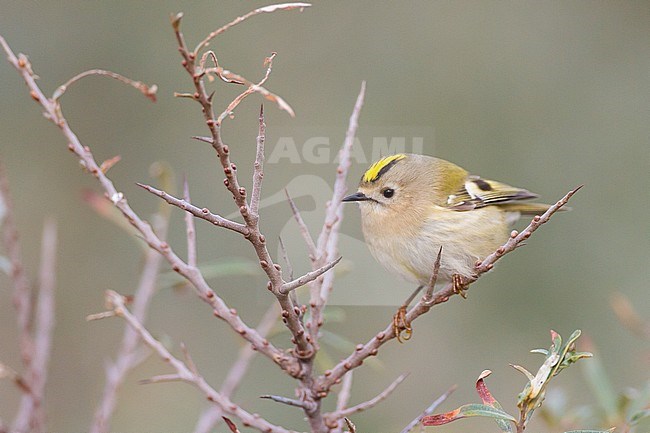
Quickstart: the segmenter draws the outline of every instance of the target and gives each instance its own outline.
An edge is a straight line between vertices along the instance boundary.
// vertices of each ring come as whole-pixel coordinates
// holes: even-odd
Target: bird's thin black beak
[[[343,202],[355,202],[372,200],[372,199],[361,192],[357,192],[355,193],[347,196],[342,199]]]

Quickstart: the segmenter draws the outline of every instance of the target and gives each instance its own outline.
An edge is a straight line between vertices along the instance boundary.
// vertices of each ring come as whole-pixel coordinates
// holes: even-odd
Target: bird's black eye
[[[382,195],[386,198],[391,198],[394,194],[395,190],[390,188],[386,188],[381,191]]]

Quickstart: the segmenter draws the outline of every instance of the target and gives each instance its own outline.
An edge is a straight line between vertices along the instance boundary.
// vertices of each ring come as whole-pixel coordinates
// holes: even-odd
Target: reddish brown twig
[[[226,118],[232,117],[235,109],[245,98],[254,93],[259,93],[268,100],[277,104],[280,109],[286,111],[291,117],[295,117],[295,113],[291,106],[279,96],[269,91],[262,86],[269,78],[272,68],[272,63],[277,53],[272,53],[269,57],[265,59],[265,66],[267,66],[266,75],[257,83],[252,83],[240,76],[224,70],[221,67],[204,69],[205,72],[213,72],[223,79],[228,82],[235,82],[248,85],[247,89],[230,102],[228,106],[216,119],[217,124],[221,125]],[[214,53],[210,55],[216,60]],[[263,118],[263,114],[259,117]]]
[[[280,290],[281,293],[286,294],[317,279],[331,269],[341,261],[342,257],[338,257],[338,258],[313,271],[311,271],[296,279],[292,281],[285,283]]]
[[[240,23],[253,16],[263,13],[268,13],[280,10],[287,10],[298,9],[302,11],[304,8],[312,6],[308,3],[297,2],[293,3],[276,4],[258,8],[244,15],[239,17],[225,25],[213,31],[196,46],[192,53],[195,58],[197,57],[199,52],[204,48],[209,45],[210,41],[230,28]]]
[[[264,174],[263,169],[264,157],[264,149],[266,137],[266,126],[264,120],[264,106],[260,105],[259,126],[257,139],[256,154],[254,164],[253,183],[250,202],[251,213],[254,215],[259,215],[259,205],[261,197],[261,191]],[[270,73],[270,66],[268,71]]]
[[[156,102],[156,98],[157,86],[155,85],[149,86],[139,81],[132,80],[126,77],[111,71],[97,69],[93,69],[81,73],[75,76],[62,85],[57,88],[53,94],[52,99],[56,101],[62,97],[63,95],[71,85],[85,77],[94,75],[110,77],[135,88],[148,98],[153,102]]]
[[[69,143],[67,148],[74,153],[88,172],[96,178],[104,190],[106,196],[123,215],[136,229],[148,245],[163,256],[175,271],[187,279],[195,289],[199,297],[213,309],[214,315],[222,319],[260,352],[264,354],[292,375],[300,375],[300,368],[295,359],[275,347],[262,337],[252,328],[244,323],[234,309],[229,308],[222,299],[215,294],[196,267],[190,266],[181,260],[173,251],[168,244],[159,238],[148,223],[139,217],[128,204],[123,194],[117,190],[111,180],[102,172],[89,147],[83,146],[77,136],[72,130],[58,108],[58,103],[46,97],[36,82],[31,66],[26,56],[22,55],[16,56],[7,44],[4,39],[0,37],[0,44],[6,52],[8,60],[18,71],[27,85],[33,99],[39,103],[44,110],[45,116],[59,128]]]
[[[211,136],[209,141],[216,152],[225,175],[224,184],[232,195],[241,215],[244,220],[247,231],[246,238],[252,245],[260,262],[261,267],[267,275],[269,282],[269,289],[276,297],[281,306],[283,313],[283,318],[292,335],[292,339],[295,343],[294,354],[301,359],[307,359],[314,356],[315,351],[310,340],[307,336],[298,315],[295,311],[289,295],[280,293],[280,289],[284,284],[279,265],[275,264],[267,249],[265,236],[259,230],[259,215],[251,212],[251,207],[246,200],[247,190],[240,185],[237,174],[237,168],[230,158],[230,148],[222,141],[221,130],[221,121],[215,115],[212,97],[207,91],[203,79],[204,73],[197,70],[196,59],[196,54],[190,51],[180,30],[180,15],[171,20],[179,47],[179,51],[183,59],[182,64],[191,77],[195,88],[193,98],[202,106],[202,112]],[[260,128],[260,135],[265,132]],[[263,124],[263,113],[260,120]],[[238,81],[242,81],[240,77],[236,77]]]
[[[135,183],[139,186],[149,192],[163,199],[168,203],[181,209],[193,215],[198,218],[205,220],[216,226],[225,228],[236,232],[243,235],[247,235],[248,233],[246,226],[236,222],[227,219],[211,212],[206,208],[200,208],[182,199],[180,199],[166,192],[145,184],[139,183]]]

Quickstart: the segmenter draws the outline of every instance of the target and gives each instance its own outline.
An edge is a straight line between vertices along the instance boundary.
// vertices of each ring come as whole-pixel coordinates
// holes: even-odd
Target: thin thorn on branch
[[[148,379],[143,379],[138,381],[139,384],[144,385],[159,383],[184,381],[182,377],[177,374],[169,374],[165,375],[160,375],[154,376]]]
[[[422,299],[426,302],[431,300],[433,296],[433,291],[438,278],[441,261],[441,257],[443,248],[441,245],[438,252],[437,257],[434,263],[433,271]]]
[[[287,294],[292,291],[310,282],[315,280],[326,272],[333,268],[335,266],[341,261],[342,257],[338,257],[338,258],[315,270],[307,273],[300,277],[283,285],[280,290],[280,294]]]
[[[294,201],[290,195],[286,187],[284,190],[294,218],[298,225],[299,229],[304,241],[307,246],[310,258],[313,263],[317,258],[317,248],[311,235],[303,219],[301,214]]]
[[[199,141],[207,143],[211,145],[215,144],[214,143],[214,141],[211,137],[199,136],[192,136],[191,138],[196,140]]]
[[[163,191],[142,183],[135,183],[139,186],[149,192],[163,199],[168,203],[177,207],[193,215],[198,218],[205,220],[217,226],[231,230],[244,235],[248,234],[248,230],[246,226],[212,213],[206,208],[201,209],[184,200],[175,197]]]
[[[190,212],[185,212],[184,219],[186,228],[187,250],[187,263],[190,267],[197,268],[197,254],[196,231],[193,216]],[[185,203],[191,203],[191,199],[189,189],[189,185],[187,177],[185,175],[183,183],[183,195]]]
[[[288,255],[286,248],[283,241],[281,237],[278,237],[279,247],[281,252],[282,258],[285,264],[290,281],[294,279],[293,267]]]
[[[260,398],[264,399],[268,399],[273,401],[287,405],[301,408],[308,412],[314,411],[315,406],[309,402],[275,395],[261,395]]]

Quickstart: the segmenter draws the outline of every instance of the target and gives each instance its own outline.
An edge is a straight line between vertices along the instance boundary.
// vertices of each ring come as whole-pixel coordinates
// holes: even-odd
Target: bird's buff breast
[[[492,207],[480,210],[468,212],[441,211],[419,221],[406,221],[402,219],[397,226],[388,227],[378,218],[362,218],[364,235],[368,246],[372,254],[383,267],[409,281],[422,285],[427,284],[433,271],[433,266],[440,247],[443,247],[439,277],[438,282],[449,281],[454,273],[469,277],[474,273],[474,266],[477,260],[481,260],[492,252],[507,239],[507,225],[503,213]]]

